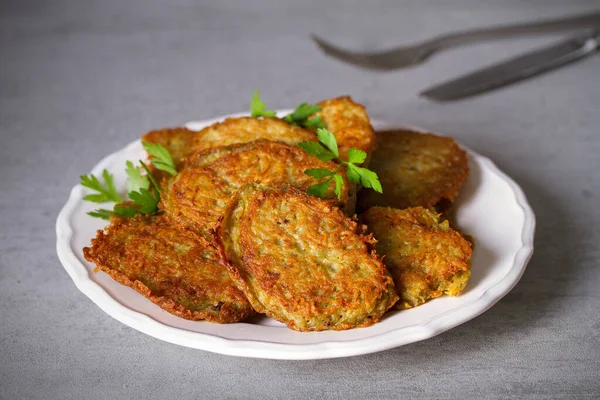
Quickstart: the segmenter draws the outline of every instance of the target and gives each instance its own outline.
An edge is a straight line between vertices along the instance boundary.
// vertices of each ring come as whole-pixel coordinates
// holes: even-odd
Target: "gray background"
[[[308,33],[317,32],[339,44],[355,48],[383,48],[459,29],[577,13],[600,8],[600,1],[405,1],[278,1],[239,2],[131,1],[2,1],[0,16],[0,308],[0,399],[209,398],[443,398],[590,398],[599,396],[600,344],[600,210],[600,57],[595,57],[526,82],[476,98],[449,104],[434,104],[418,98],[418,91],[431,84],[552,41],[556,37],[532,38],[476,45],[442,53],[418,68],[383,74],[362,71],[325,58],[308,40]],[[372,117],[418,125],[450,135],[493,160],[523,187],[537,215],[536,251],[523,278],[514,290],[488,312],[465,324],[429,340],[380,353],[346,359],[295,362],[243,359],[197,351],[162,342],[125,326],[108,316],[77,290],[56,257],[54,221],[72,186],[105,155],[124,146],[146,130],[247,109],[252,90],[259,87],[269,106],[286,107],[347,93],[366,105]]]

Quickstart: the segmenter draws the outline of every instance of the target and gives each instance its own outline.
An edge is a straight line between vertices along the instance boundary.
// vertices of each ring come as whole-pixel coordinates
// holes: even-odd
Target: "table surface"
[[[481,398],[597,398],[600,392],[600,173],[600,56],[592,57],[562,69],[483,96],[446,104],[434,104],[416,96],[422,88],[558,39],[557,37],[529,38],[474,45],[439,54],[420,67],[389,73],[374,73],[353,68],[322,56],[307,38],[312,31],[346,47],[377,49],[414,41],[459,29],[574,14],[600,8],[598,1],[543,2],[443,1],[406,2],[284,1],[226,2],[164,1],[2,1],[0,16],[0,161],[0,399],[235,398]],[[471,321],[431,339],[384,352],[352,358],[301,362],[243,359],[188,349],[157,340],[115,321],[79,292],[60,264],[55,251],[55,219],[72,186],[105,155],[120,148],[148,130],[247,109],[251,93],[256,87],[273,107],[287,107],[348,93],[365,105],[373,118],[418,125],[453,136],[479,153],[491,158],[522,186],[537,216],[536,251],[519,285],[489,311]]]

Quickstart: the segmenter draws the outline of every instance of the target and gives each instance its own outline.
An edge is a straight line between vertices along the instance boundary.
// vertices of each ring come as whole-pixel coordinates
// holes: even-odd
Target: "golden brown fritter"
[[[196,132],[183,127],[169,128],[149,132],[142,136],[143,141],[160,144],[166,148],[171,154],[178,167],[181,160],[195,152],[205,149],[242,143],[263,139],[278,141],[294,146],[303,141],[317,141],[314,132],[298,126],[293,126],[278,118],[233,117],[206,127],[200,131]],[[345,157],[348,149],[354,147],[371,154],[375,143],[375,135],[364,107],[346,96],[323,101],[319,104],[323,110],[315,115],[320,115],[327,124],[329,129],[336,136],[341,154]]]
[[[84,255],[87,260],[96,264],[96,272],[100,270],[105,272],[121,284],[131,287],[168,312],[183,318],[193,320],[205,320],[222,323],[230,323],[240,321],[251,315],[253,311],[244,294],[236,287],[225,269],[219,262],[219,257],[215,247],[198,235],[169,223],[161,216],[137,216],[129,219],[113,218],[104,231],[99,230],[90,247],[84,248]]]
[[[278,142],[260,140],[258,141],[205,150],[195,154],[186,161],[186,167],[175,177],[167,182],[163,190],[161,206],[171,218],[181,224],[189,227],[205,236],[209,237],[229,200],[237,189],[246,184],[256,182],[272,185],[285,184],[304,190],[309,186],[321,181],[306,175],[303,171],[313,168],[323,168],[334,171],[338,166],[332,162],[322,162],[297,147]],[[338,205],[349,213],[353,213],[355,200],[354,186],[345,179]],[[336,198],[333,183],[325,196],[330,199]]]
[[[364,106],[355,102],[348,96],[325,100],[319,103],[323,110],[315,114],[320,116],[326,124],[328,129],[335,135],[341,156],[346,159],[347,151],[351,148],[356,148],[364,151],[370,156],[375,146],[376,137],[370,122],[369,117]]]
[[[392,275],[400,299],[394,308],[403,309],[415,307],[443,294],[454,296],[464,289],[470,277],[470,261],[472,253],[471,244],[456,231],[450,228],[448,221],[440,222],[439,215],[420,207],[410,208],[402,210],[379,207],[373,207],[360,216],[360,222],[366,224],[377,241],[376,248],[377,252],[384,257],[383,261]]]
[[[183,160],[198,151],[217,147],[249,142],[261,139],[279,141],[293,146],[303,141],[317,141],[314,133],[298,126],[293,126],[277,118],[265,118],[237,117],[229,118],[206,127],[200,131],[192,131],[184,127],[167,128],[151,131],[142,136],[142,141],[160,144],[168,150],[175,162],[178,171],[182,165]],[[165,173],[154,168],[151,171],[161,178],[169,176]]]
[[[255,310],[286,324],[289,328],[300,331],[337,330],[368,326],[376,322],[398,299],[392,280],[379,258],[370,247],[373,242],[370,236],[363,236],[357,233],[357,225],[330,202],[312,196],[293,188],[269,188],[249,185],[239,190],[227,207],[224,216],[217,229],[217,239],[222,249],[223,262],[246,295]]]
[[[221,146],[226,146],[241,143],[245,143],[261,139],[264,139],[283,142],[289,145],[296,145],[300,142],[305,141],[316,141],[315,134],[301,127],[291,125],[278,118],[266,118],[238,117],[236,118],[229,118],[221,122],[208,126],[197,133],[191,146],[194,152],[205,149]]]
[[[377,173],[383,188],[383,194],[370,190],[361,191],[358,196],[358,210],[362,211],[374,206],[388,206],[398,208],[405,208],[419,206],[427,208],[435,208],[439,211],[444,211],[450,206],[457,195],[460,188],[468,176],[468,163],[465,151],[460,148],[452,138],[403,130],[377,132],[378,144],[369,167],[373,171]]]

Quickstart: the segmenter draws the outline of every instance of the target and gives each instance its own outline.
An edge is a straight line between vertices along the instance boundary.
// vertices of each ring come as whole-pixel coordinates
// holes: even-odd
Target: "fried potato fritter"
[[[227,271],[219,262],[219,256],[215,247],[198,235],[169,223],[161,216],[138,216],[128,219],[112,218],[110,224],[104,231],[99,230],[90,247],[83,248],[84,255],[87,260],[96,264],[96,271],[104,271],[119,283],[131,287],[165,310],[179,317],[191,320],[205,320],[222,323],[231,323],[243,320],[254,312],[245,296],[235,285],[229,276]]]
[[[315,134],[309,130],[301,127],[292,125],[278,118],[232,117],[206,127],[199,131],[192,131],[184,127],[168,128],[149,132],[142,136],[142,141],[161,144],[170,152],[178,168],[183,159],[198,151],[211,148],[249,142],[262,139],[278,141],[294,146],[303,141],[317,141]],[[349,96],[322,101],[319,105],[323,108],[317,115],[322,117],[331,132],[335,135],[338,142],[340,153],[345,157],[348,149],[353,148],[361,149],[370,155],[375,145],[375,136],[364,106],[354,102]]]
[[[198,132],[191,146],[194,152],[205,149],[242,143],[251,142],[257,140],[264,139],[282,142],[292,146],[304,141],[312,141],[316,140],[315,135],[311,132],[298,126],[293,126],[278,118],[268,118],[238,117],[236,118],[228,118],[223,121],[209,126]]]
[[[441,212],[449,208],[457,195],[460,188],[467,178],[469,169],[466,153],[456,143],[452,138],[438,136],[434,134],[400,130],[377,132],[378,145],[373,154],[373,159],[369,166],[378,176],[383,188],[383,194],[369,190],[360,192],[358,196],[358,210],[363,211],[374,206],[386,206],[398,208],[405,208],[419,206],[427,208],[435,208]]]
[[[239,190],[229,204],[217,229],[217,239],[222,249],[223,262],[246,295],[255,310],[286,324],[289,328],[300,331],[338,330],[367,326],[376,322],[398,299],[392,280],[379,258],[371,249],[372,237],[357,234],[357,225],[329,202],[312,196],[293,188],[270,188],[248,185]]]
[[[400,300],[395,304],[395,309],[405,309],[415,307],[443,294],[454,296],[464,289],[470,277],[470,262],[472,251],[470,242],[464,239],[460,233],[450,228],[447,220],[440,223],[439,215],[420,207],[410,208],[402,210],[379,207],[373,207],[360,216],[360,222],[366,224],[377,241],[376,248],[377,252],[384,256],[383,261],[393,277]]]
[[[216,123],[206,127],[200,131],[193,131],[183,127],[167,128],[148,132],[142,136],[142,141],[160,144],[168,150],[172,157],[179,171],[184,159],[196,152],[211,148],[249,142],[261,139],[279,141],[293,146],[303,141],[316,141],[315,134],[303,128],[291,125],[277,118],[264,118],[238,117],[236,118],[228,118],[221,122]],[[159,172],[160,177],[168,176]]]
[[[146,142],[159,144],[166,148],[172,157],[176,167],[179,170],[182,164],[184,158],[190,154],[190,151],[193,147],[194,138],[197,133],[184,127],[175,127],[173,128],[167,128],[159,130],[154,130],[147,133],[142,136],[142,141]]]
[[[161,206],[171,218],[181,224],[189,227],[205,236],[209,237],[228,202],[236,190],[246,184],[256,182],[271,185],[285,184],[305,190],[309,186],[321,181],[304,174],[305,169],[322,168],[334,170],[339,166],[332,162],[322,162],[306,153],[298,147],[278,142],[260,140],[255,142],[239,144],[201,151],[188,158],[185,168],[165,185]],[[355,188],[344,175],[344,183],[338,205],[349,214],[353,213],[355,201]],[[338,199],[331,184],[326,196],[330,199]]]
[[[325,100],[318,104],[323,108],[316,115],[321,117],[326,124],[328,129],[335,135],[338,145],[340,153],[345,160],[349,148],[356,148],[366,152],[370,157],[375,146],[376,137],[370,122],[369,117],[364,106],[355,102],[348,96]],[[363,165],[367,165],[369,158],[367,160]]]

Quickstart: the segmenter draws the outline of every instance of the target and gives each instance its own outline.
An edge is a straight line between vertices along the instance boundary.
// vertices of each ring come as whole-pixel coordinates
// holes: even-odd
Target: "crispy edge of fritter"
[[[98,230],[96,238],[92,239],[90,247],[84,247],[83,253],[86,260],[95,264],[94,272],[96,273],[100,271],[104,272],[114,280],[121,284],[132,288],[158,306],[164,310],[174,315],[184,319],[196,321],[203,320],[219,323],[234,323],[244,320],[255,313],[248,302],[248,307],[234,307],[224,302],[219,309],[217,314],[205,311],[193,311],[169,297],[154,294],[150,288],[140,281],[132,278],[125,273],[119,271],[105,264],[95,252],[97,248],[103,249],[107,246],[111,246],[110,241],[108,237],[113,229],[118,229],[129,222],[126,218],[112,217],[109,225],[103,230]],[[199,245],[206,246],[214,246],[198,236]],[[235,285],[233,279],[231,283],[234,290],[239,290]],[[219,253],[217,249],[215,249],[215,255],[218,260]],[[193,232],[188,231],[187,233],[196,236]],[[144,218],[142,217],[132,217],[135,218]]]
[[[361,191],[358,196],[357,203],[357,210],[361,212],[375,206],[402,208],[415,207],[434,208],[440,212],[445,212],[450,209],[462,186],[468,177],[469,169],[467,154],[455,141],[452,137],[441,136],[431,133],[424,133],[407,130],[391,130],[377,132],[378,145],[373,154],[373,160],[370,165],[370,169],[377,173],[383,188],[383,194],[372,191]],[[402,180],[406,179],[406,170],[411,168],[411,165],[403,165],[407,158],[402,156],[409,154],[416,154],[420,147],[426,149],[440,148],[445,147],[451,156],[447,157],[444,168],[440,167],[434,172],[433,183],[427,184],[423,183],[432,175],[420,175],[418,179],[413,179],[414,186],[420,185],[419,190],[407,193],[395,194],[394,190]],[[435,146],[431,145],[432,139],[436,142]]]
[[[226,211],[220,220],[215,233],[215,239],[221,250],[221,257],[222,263],[228,270],[240,289],[244,292],[255,310],[285,324],[291,329],[299,331],[340,330],[369,326],[379,321],[385,312],[391,308],[398,299],[394,286],[393,280],[373,248],[375,241],[371,235],[364,235],[359,231],[362,227],[358,225],[355,221],[344,216],[339,209],[333,206],[332,202],[316,198],[291,187],[267,187],[263,185],[247,185],[238,191],[227,207]],[[242,243],[235,244],[236,239],[241,242],[244,237],[254,237],[243,230],[244,221],[241,216],[251,204],[257,203],[256,197],[263,197],[273,193],[294,196],[303,208],[318,208],[318,214],[315,210],[315,221],[322,221],[325,215],[330,215],[339,220],[341,225],[351,234],[356,235],[357,239],[364,247],[365,254],[380,273],[381,282],[377,282],[377,287],[381,290],[378,297],[374,298],[374,308],[369,311],[356,322],[347,321],[333,326],[327,321],[309,325],[306,315],[314,314],[314,307],[303,298],[294,297],[295,301],[306,305],[306,312],[299,316],[305,324],[299,324],[288,315],[293,315],[290,310],[285,310],[287,317],[281,315],[280,311],[269,309],[259,298],[258,293],[250,282],[255,278],[247,274],[243,266],[246,253],[242,254],[232,248],[236,247],[247,252],[253,251]],[[280,304],[284,309],[286,297],[281,294],[275,295],[271,294]],[[272,270],[267,267],[266,272],[270,277]],[[338,314],[326,315],[322,316],[332,318]],[[341,280],[338,284],[349,283]],[[237,226],[232,222],[237,221]]]
[[[398,309],[406,309],[415,307],[442,295],[456,296],[464,289],[469,280],[472,251],[471,242],[466,239],[457,231],[451,228],[448,220],[440,221],[440,215],[421,207],[415,207],[401,210],[383,207],[374,207],[359,216],[359,221],[365,224],[378,241],[376,248],[383,257],[383,261],[393,277],[400,299],[393,308]],[[431,246],[424,245],[423,241],[431,242],[439,240],[435,249],[436,253],[431,252]],[[402,249],[398,243],[412,247]]]
[[[324,100],[317,104],[323,109],[315,114],[321,117],[326,124],[328,129],[333,133],[336,138],[339,148],[340,153],[345,159],[347,156],[347,151],[351,148],[356,148],[366,152],[368,156],[363,165],[367,166],[376,144],[376,136],[365,107],[358,103],[354,102],[350,96],[342,96],[340,97]]]

